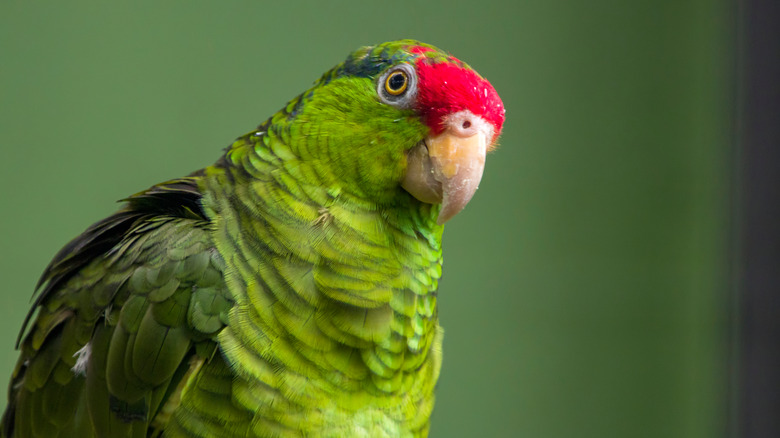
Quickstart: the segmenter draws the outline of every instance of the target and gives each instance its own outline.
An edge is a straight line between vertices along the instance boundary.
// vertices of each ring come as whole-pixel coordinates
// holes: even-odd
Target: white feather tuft
[[[75,365],[71,369],[74,374],[79,375],[86,376],[87,367],[91,354],[91,343],[87,343],[72,356],[77,358]]]

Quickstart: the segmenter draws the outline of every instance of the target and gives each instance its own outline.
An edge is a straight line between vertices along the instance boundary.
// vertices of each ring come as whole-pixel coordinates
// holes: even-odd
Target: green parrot
[[[437,289],[442,270],[442,225],[462,209],[473,195],[482,176],[487,151],[494,147],[504,122],[504,107],[493,86],[462,61],[430,45],[404,39],[358,49],[256,129],[238,138],[215,164],[178,179],[165,182],[127,198],[123,209],[96,223],[64,247],[44,271],[18,341],[21,352],[9,386],[8,403],[0,429],[2,437],[284,437],[317,436],[415,437],[427,435],[442,358],[442,330],[438,323]]]

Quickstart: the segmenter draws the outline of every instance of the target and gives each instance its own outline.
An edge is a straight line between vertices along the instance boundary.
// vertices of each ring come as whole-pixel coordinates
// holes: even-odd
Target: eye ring
[[[393,96],[398,96],[404,93],[408,88],[409,83],[409,79],[407,73],[403,70],[399,69],[390,73],[386,78],[384,83],[385,91],[389,94]]]
[[[376,88],[379,99],[382,103],[390,105],[400,109],[409,109],[413,107],[417,93],[418,78],[414,67],[407,63],[400,63],[386,70],[378,79],[376,83]]]

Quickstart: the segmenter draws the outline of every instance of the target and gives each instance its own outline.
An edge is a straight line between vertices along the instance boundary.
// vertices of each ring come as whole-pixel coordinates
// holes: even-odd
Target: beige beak
[[[464,208],[476,191],[483,174],[488,143],[492,140],[493,130],[492,126],[479,117],[468,111],[463,111],[450,115],[445,121],[445,130],[440,134],[428,137],[421,143],[410,150],[407,157],[407,171],[401,186],[420,201],[430,203],[442,203],[437,221],[439,225],[443,224]]]

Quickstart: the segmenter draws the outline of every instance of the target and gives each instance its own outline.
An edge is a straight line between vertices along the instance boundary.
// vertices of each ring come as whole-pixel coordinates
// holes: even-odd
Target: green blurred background
[[[492,82],[505,102],[508,115],[500,148],[489,157],[483,184],[468,208],[448,224],[445,236],[445,275],[440,288],[440,313],[445,332],[445,358],[432,430],[433,437],[724,437],[729,426],[729,275],[731,163],[733,152],[734,6],[727,0],[546,1],[346,2],[176,1],[154,2],[35,2],[4,0],[0,5],[0,273],[0,379],[6,381],[17,356],[12,347],[39,273],[58,249],[87,226],[118,208],[114,200],[212,163],[232,140],[255,126],[358,46],[409,36],[439,46],[467,61]]]

